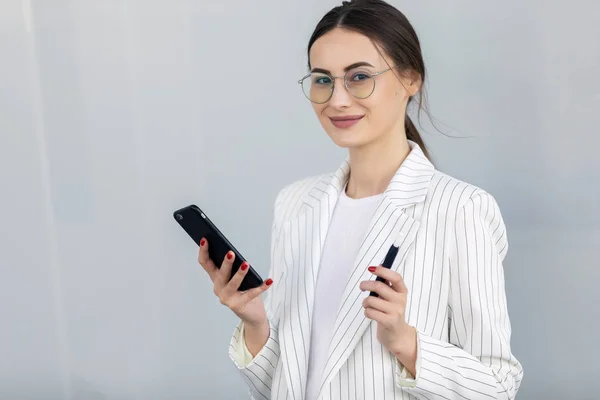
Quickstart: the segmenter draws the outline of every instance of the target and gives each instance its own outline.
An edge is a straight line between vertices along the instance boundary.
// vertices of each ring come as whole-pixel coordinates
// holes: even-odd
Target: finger
[[[231,278],[232,265],[235,259],[235,255],[233,251],[229,250],[226,254],[222,262],[219,273],[218,274],[220,282],[224,287],[228,283]]]
[[[270,288],[273,283],[273,280],[269,278],[265,281],[259,286],[255,288],[251,289],[242,294],[243,301],[248,302],[264,293],[266,290]]]
[[[249,265],[245,260],[238,270],[223,289],[224,295],[229,296],[235,294],[238,290],[241,284],[249,269]]]
[[[198,261],[203,268],[204,268],[209,275],[212,281],[214,281],[215,275],[218,269],[212,260],[210,259],[208,251],[208,246],[209,246],[208,242],[204,237],[200,241],[199,246]]]
[[[408,293],[408,290],[403,280],[402,276],[398,273],[394,271],[384,267],[380,266],[374,267],[369,267],[369,271],[375,275],[385,280],[390,283],[392,288],[399,293]]]
[[[372,320],[376,321],[380,323],[387,323],[388,319],[389,319],[388,315],[380,311],[373,308],[365,308],[365,309],[364,313],[366,317]]]
[[[365,281],[361,282],[359,286],[361,290],[366,291],[376,292],[379,296],[385,300],[395,302],[396,298],[397,300],[398,293],[387,284],[379,281],[372,280],[370,281]]]
[[[386,314],[391,315],[398,314],[399,310],[400,312],[401,305],[385,300],[380,297],[367,296],[363,301],[363,308],[372,308],[376,310],[380,311]]]

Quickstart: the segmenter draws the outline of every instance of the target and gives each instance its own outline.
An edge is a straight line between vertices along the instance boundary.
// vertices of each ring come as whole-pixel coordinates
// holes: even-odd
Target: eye
[[[370,74],[369,74],[365,72],[353,72],[351,76],[351,81],[358,81],[358,82],[371,78]]]
[[[314,83],[318,85],[331,85],[331,81],[332,82],[330,77],[326,76],[318,75],[320,76],[315,76],[313,79]]]

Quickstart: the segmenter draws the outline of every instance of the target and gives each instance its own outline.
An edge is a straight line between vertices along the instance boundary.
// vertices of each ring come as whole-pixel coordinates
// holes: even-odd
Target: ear
[[[415,72],[411,71],[403,71],[398,77],[400,83],[405,90],[409,98],[415,95],[420,91],[422,84],[422,80],[419,74]]]
[[[411,71],[407,71],[404,77],[404,81],[405,87],[408,93],[411,97],[417,94],[420,90],[422,86],[422,80],[421,76],[417,72]]]

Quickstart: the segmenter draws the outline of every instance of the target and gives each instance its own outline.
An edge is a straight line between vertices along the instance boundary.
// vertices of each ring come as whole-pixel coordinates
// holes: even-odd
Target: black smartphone
[[[198,246],[203,236],[208,241],[209,251],[209,256],[219,269],[228,251],[233,251],[235,255],[230,278],[236,273],[243,262],[246,261],[240,253],[229,241],[200,208],[193,204],[173,212],[173,215],[178,224],[182,227]],[[238,290],[245,291],[262,285],[263,281],[257,272],[249,265],[249,269]]]
[[[390,269],[396,257],[399,250],[399,247],[395,244],[393,244],[389,249],[383,262],[381,265],[385,268]],[[376,280],[377,281],[389,284],[387,281],[380,277],[377,277]],[[370,292],[370,296],[379,297],[379,295],[375,292]]]

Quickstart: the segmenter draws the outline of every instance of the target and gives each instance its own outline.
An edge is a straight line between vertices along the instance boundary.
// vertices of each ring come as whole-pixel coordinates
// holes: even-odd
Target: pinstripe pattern
[[[483,190],[436,171],[415,143],[410,142],[412,150],[391,181],[372,219],[346,284],[329,349],[319,397],[323,400],[370,399],[513,399],[522,380],[522,367],[510,350],[511,330],[504,287],[503,261],[508,245],[504,223],[495,199]],[[306,385],[312,314],[320,257],[332,212],[349,173],[349,165],[346,160],[335,174],[308,178],[285,187],[277,197],[274,216],[270,274],[276,282],[265,299],[271,330],[270,338],[258,355],[248,365],[238,365],[254,399],[304,399]],[[407,322],[418,329],[418,366],[416,380],[408,381],[399,378],[404,368],[376,339],[376,324],[363,316],[362,301],[367,294],[358,289],[359,281],[373,278],[366,267],[381,263],[389,247],[397,237],[401,238],[400,250],[392,268],[403,276],[409,292],[406,310]],[[242,339],[240,323],[233,335],[230,356],[234,359],[235,344]]]

